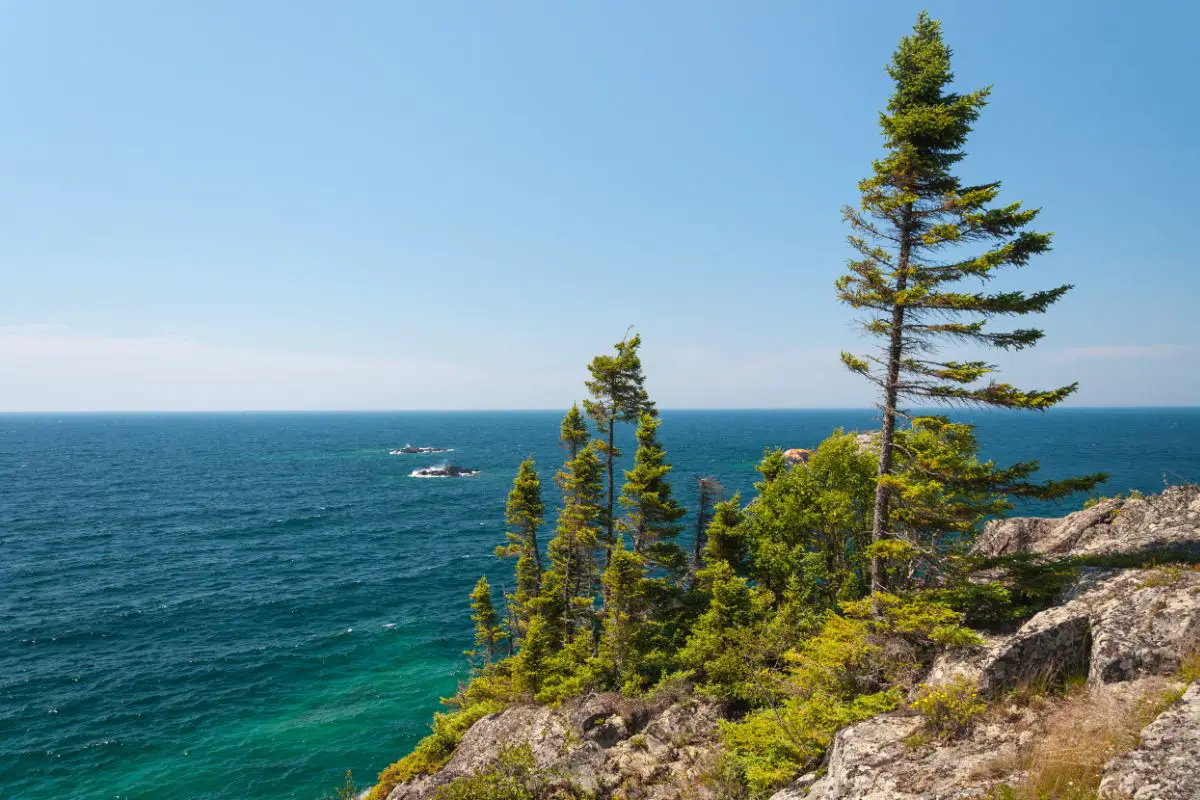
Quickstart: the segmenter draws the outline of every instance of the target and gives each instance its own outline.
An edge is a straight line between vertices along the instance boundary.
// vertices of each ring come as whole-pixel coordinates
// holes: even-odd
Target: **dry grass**
[[[1183,656],[1181,660],[1181,664],[1178,672],[1179,680],[1186,684],[1190,684],[1200,679],[1200,649],[1196,649],[1190,651]]]
[[[1015,786],[999,787],[991,796],[1008,800],[1093,800],[1096,796],[1105,762],[1138,746],[1141,730],[1179,697],[1178,684],[1162,679],[1146,679],[1132,696],[1128,690],[1074,695],[1055,705],[1045,731],[1035,737],[1020,766],[1026,777]]]

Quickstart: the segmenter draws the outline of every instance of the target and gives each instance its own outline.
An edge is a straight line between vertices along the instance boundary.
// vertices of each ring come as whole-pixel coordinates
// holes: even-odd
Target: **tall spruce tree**
[[[558,517],[555,535],[547,546],[550,567],[545,576],[542,603],[543,614],[551,628],[562,641],[570,640],[578,629],[590,629],[593,618],[593,607],[599,579],[596,563],[596,550],[602,534],[600,523],[603,498],[603,471],[594,446],[582,448],[557,475],[563,494],[563,505]]]
[[[493,603],[491,587],[485,575],[479,579],[470,596],[472,613],[471,618],[475,626],[475,645],[477,649],[467,653],[469,658],[478,659],[484,668],[494,660],[497,645],[508,635],[499,623],[499,618]]]
[[[1065,286],[1029,293],[1012,290],[991,293],[956,285],[965,279],[986,283],[1006,267],[1023,267],[1033,255],[1049,250],[1051,235],[1025,230],[1039,212],[1016,203],[993,205],[1001,189],[998,182],[964,186],[951,170],[964,156],[963,147],[991,89],[959,94],[946,89],[954,78],[950,66],[951,50],[944,44],[939,23],[921,12],[912,34],[903,38],[888,68],[896,89],[880,119],[887,155],[875,162],[872,175],[860,182],[860,208],[846,207],[844,217],[854,231],[848,239],[857,254],[837,283],[838,298],[852,307],[870,312],[864,331],[883,340],[879,354],[864,356],[842,353],[842,362],[880,387],[882,417],[879,467],[871,538],[878,543],[888,535],[896,423],[900,401],[926,401],[1040,410],[1053,406],[1074,392],[1075,384],[1050,390],[1023,391],[992,379],[979,386],[996,368],[984,360],[939,360],[936,352],[947,341],[1017,351],[1033,345],[1044,335],[1033,327],[995,333],[985,327],[990,318],[1043,312],[1072,287]],[[877,558],[872,565],[872,589],[881,589],[882,569]],[[965,245],[981,245],[983,252],[964,252]]]
[[[599,663],[610,672],[609,677],[614,687],[640,688],[635,685],[640,649],[640,640],[644,622],[645,590],[646,586],[644,561],[638,554],[625,548],[623,540],[618,538],[602,578],[606,597],[602,630],[598,649]]]
[[[579,455],[579,451],[588,443],[589,433],[584,417],[576,402],[564,417],[560,426],[560,442],[570,453],[570,460],[574,459]]]
[[[521,463],[509,494],[506,507],[507,543],[497,548],[496,556],[516,559],[516,589],[510,600],[518,625],[518,634],[526,627],[534,611],[540,588],[542,567],[536,532],[543,522],[545,509],[541,494],[541,486],[533,458],[529,457]]]
[[[668,476],[672,468],[666,460],[666,452],[656,437],[662,420],[646,410],[640,415],[636,436],[638,444],[633,469],[625,471],[626,482],[622,488],[620,503],[628,510],[626,524],[632,535],[634,552],[644,557],[649,565],[673,572],[684,568],[684,551],[673,541],[683,528],[677,523],[687,512],[674,500]]]
[[[645,380],[638,351],[641,343],[640,336],[635,334],[614,345],[616,355],[597,355],[589,365],[591,379],[585,383],[591,397],[584,401],[584,408],[604,437],[602,447],[607,475],[607,499],[604,522],[605,530],[604,547],[606,564],[616,538],[615,531],[615,459],[621,455],[615,445],[615,429],[618,422],[636,422],[644,411],[654,413],[654,407],[644,387]]]

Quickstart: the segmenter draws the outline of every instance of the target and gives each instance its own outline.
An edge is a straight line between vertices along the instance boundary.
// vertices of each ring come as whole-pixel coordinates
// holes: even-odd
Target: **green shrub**
[[[778,707],[757,710],[738,723],[722,722],[720,728],[721,740],[728,754],[739,766],[746,782],[752,792],[766,794],[785,785],[820,759],[838,731],[847,726],[893,709],[898,705],[901,697],[899,690],[891,690],[855,696],[851,699],[823,691],[816,691],[804,697],[790,698]]]
[[[933,733],[942,736],[957,736],[968,732],[976,720],[986,709],[986,705],[979,700],[977,688],[973,682],[961,675],[956,675],[952,680],[942,684],[932,685],[922,684],[911,707],[923,716],[926,728]]]

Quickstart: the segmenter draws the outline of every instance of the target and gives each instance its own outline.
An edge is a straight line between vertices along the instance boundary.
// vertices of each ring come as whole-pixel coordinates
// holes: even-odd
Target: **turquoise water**
[[[6,798],[317,798],[336,785],[347,767],[364,784],[422,736],[439,697],[453,692],[471,636],[465,597],[480,573],[502,582],[508,571],[488,554],[501,539],[504,496],[519,460],[532,453],[547,479],[562,456],[556,445],[558,412],[430,413],[0,416],[0,785]],[[1047,478],[1101,469],[1114,475],[1108,490],[1160,490],[1164,482],[1200,481],[1200,410],[1062,410],[1043,415],[975,414],[985,453],[1000,460],[1040,457]],[[662,430],[685,498],[697,474],[713,474],[732,489],[750,489],[755,463],[766,446],[812,446],[834,427],[868,428],[874,420],[868,411],[667,411]],[[482,471],[474,478],[417,481],[407,474],[444,456],[388,456],[387,449],[409,443],[454,447],[444,458]],[[1032,506],[1035,514],[1068,510],[1075,503]]]

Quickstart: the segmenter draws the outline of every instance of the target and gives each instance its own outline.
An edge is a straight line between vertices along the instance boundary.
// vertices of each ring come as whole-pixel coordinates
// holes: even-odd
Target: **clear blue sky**
[[[664,407],[863,407],[874,401],[867,385],[842,371],[835,353],[862,346],[831,288],[849,253],[839,212],[882,149],[876,118],[890,90],[883,66],[922,4],[757,2],[380,2],[47,0],[0,6],[0,409],[451,408],[563,407],[581,394],[586,362],[635,325],[642,331],[651,392]],[[1004,197],[1043,207],[1042,227],[1056,232],[1055,249],[1018,275],[1029,289],[1071,281],[1079,287],[1040,321],[1049,334],[1038,351],[998,359],[1007,380],[1038,388],[1079,379],[1081,405],[1195,405],[1200,397],[1200,279],[1195,248],[1200,110],[1200,7],[1192,3],[929,2],[955,52],[959,88],[994,84],[994,97],[970,142],[963,178],[1004,181]]]

